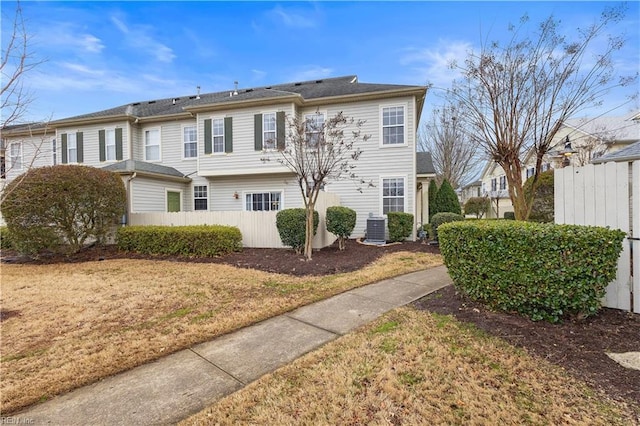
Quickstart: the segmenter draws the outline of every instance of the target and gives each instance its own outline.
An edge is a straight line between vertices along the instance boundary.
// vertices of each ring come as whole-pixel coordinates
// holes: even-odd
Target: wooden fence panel
[[[235,226],[239,228],[243,237],[243,246],[257,248],[283,248],[276,226],[276,218],[277,212],[273,211],[194,211],[196,212],[150,213],[133,213],[129,215],[129,224],[134,225],[143,225],[182,226],[212,224]],[[321,248],[332,244],[336,240],[335,236],[327,231],[325,220],[327,207],[340,204],[339,196],[328,193],[321,193],[317,202],[316,209],[319,213],[320,219],[318,230],[313,242],[313,248]]]

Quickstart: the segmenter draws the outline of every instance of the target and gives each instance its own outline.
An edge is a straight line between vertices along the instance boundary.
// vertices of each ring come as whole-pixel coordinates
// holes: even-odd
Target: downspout
[[[132,190],[132,181],[137,177],[137,172],[134,172],[127,180],[126,188],[127,200],[127,209],[125,219],[123,225],[129,225],[130,221],[130,215],[133,211]]]

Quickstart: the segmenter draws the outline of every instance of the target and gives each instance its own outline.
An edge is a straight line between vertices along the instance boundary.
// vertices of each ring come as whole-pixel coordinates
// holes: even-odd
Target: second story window
[[[68,133],[67,136],[67,155],[68,163],[78,163],[77,150],[77,135],[74,133]]]
[[[160,129],[151,129],[145,131],[145,161],[160,161]]]
[[[526,177],[527,179],[535,175],[535,167],[530,167],[526,169]]]
[[[497,178],[492,178],[491,181],[491,191],[493,192],[497,191]]]
[[[224,123],[224,119],[221,118],[217,119],[212,119],[212,127],[213,149],[213,153],[221,153],[225,151],[225,143],[224,138],[225,134]]]
[[[196,126],[185,126],[183,129],[184,158],[197,158],[197,133]]]
[[[321,140],[321,134],[324,128],[324,113],[319,113],[309,114],[305,115],[305,128],[306,130],[305,135],[306,143],[309,148],[316,148]]]
[[[263,115],[263,126],[262,128],[263,132],[263,149],[276,149],[276,113],[267,113]]]
[[[11,163],[10,167],[14,170],[20,170],[23,168],[22,149],[22,143],[17,142],[15,143],[11,143],[10,148],[10,159]]]
[[[404,132],[404,106],[397,106],[395,107],[386,107],[382,109],[382,145],[401,145],[405,143]]]
[[[499,189],[502,190],[506,190],[507,185],[506,184],[506,176],[500,176],[500,178],[499,185],[500,183]]]
[[[107,129],[105,132],[106,154],[106,161],[116,161],[116,140],[115,129]]]

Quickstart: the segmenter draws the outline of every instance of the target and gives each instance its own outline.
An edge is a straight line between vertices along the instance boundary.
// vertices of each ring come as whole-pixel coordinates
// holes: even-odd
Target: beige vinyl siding
[[[303,207],[302,197],[298,185],[292,175],[271,174],[269,175],[247,176],[219,177],[210,180],[209,185],[210,205],[209,209],[213,211],[242,211],[244,208],[244,196],[246,193],[282,191],[281,209],[299,207]],[[238,199],[233,198],[236,191],[238,194]]]
[[[282,111],[291,115],[294,111],[291,103],[260,107],[226,111],[218,111],[214,113],[203,113],[198,115],[198,140],[199,172],[203,175],[248,174],[260,172],[268,173],[282,171],[282,166],[276,161],[262,162],[263,152],[254,150],[254,114]],[[204,154],[204,120],[214,118],[233,117],[233,153],[222,153]]]
[[[368,141],[359,143],[363,151],[358,161],[354,162],[356,175],[367,183],[363,184],[349,180],[328,182],[327,191],[340,195],[341,205],[354,209],[357,213],[356,225],[352,237],[364,237],[367,219],[370,213],[374,216],[382,216],[382,198],[381,177],[405,177],[405,212],[413,214],[415,219],[415,194],[416,190],[415,165],[416,134],[415,109],[413,98],[409,97],[395,98],[373,101],[339,104],[319,107],[320,111],[326,111],[328,120],[341,111],[348,117],[366,121],[361,129],[363,135],[370,135]],[[405,107],[405,137],[406,145],[387,147],[381,147],[381,108],[387,106],[396,106],[401,105]],[[315,112],[318,107],[300,110],[302,115]],[[375,187],[368,187],[368,182],[372,182]]]
[[[101,167],[114,162],[100,162],[99,135],[99,130],[118,128],[122,128],[123,156],[123,160],[129,159],[129,136],[127,130],[128,124],[125,120],[120,122],[106,123],[75,127],[58,128],[56,132],[57,146],[58,154],[57,156],[59,165],[62,159],[61,150],[61,135],[67,133],[72,133],[83,132],[83,160],[82,165]]]
[[[196,125],[196,119],[188,120],[173,121],[162,123],[155,123],[146,125],[141,128],[141,141],[140,160],[144,161],[144,131],[148,129],[160,128],[161,144],[161,164],[165,166],[172,167],[187,175],[195,172],[197,168],[197,159],[183,159],[183,126]]]
[[[191,188],[187,185],[175,182],[170,182],[142,177],[137,177],[131,182],[132,198],[133,202],[132,209],[132,213],[141,212],[166,212],[166,192],[171,191],[182,192],[182,211],[186,210],[187,204],[186,204],[192,193]]]
[[[51,166],[53,162],[52,142],[56,135],[52,131],[51,133],[21,137],[7,137],[4,141],[5,145],[6,177],[7,182],[12,180],[29,169],[34,167]],[[11,145],[16,143],[21,145],[21,154],[20,167],[14,167],[11,161]],[[58,162],[61,160],[58,155]]]

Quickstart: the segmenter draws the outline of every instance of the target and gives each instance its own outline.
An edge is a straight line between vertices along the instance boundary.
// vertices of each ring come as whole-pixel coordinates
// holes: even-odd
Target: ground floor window
[[[208,210],[208,187],[205,185],[195,185],[194,188],[194,210]]]
[[[246,211],[277,211],[281,209],[281,192],[265,192],[261,193],[249,193],[245,194],[245,205]]]
[[[382,190],[383,214],[386,214],[390,212],[404,212],[405,198],[405,178],[382,178]]]

